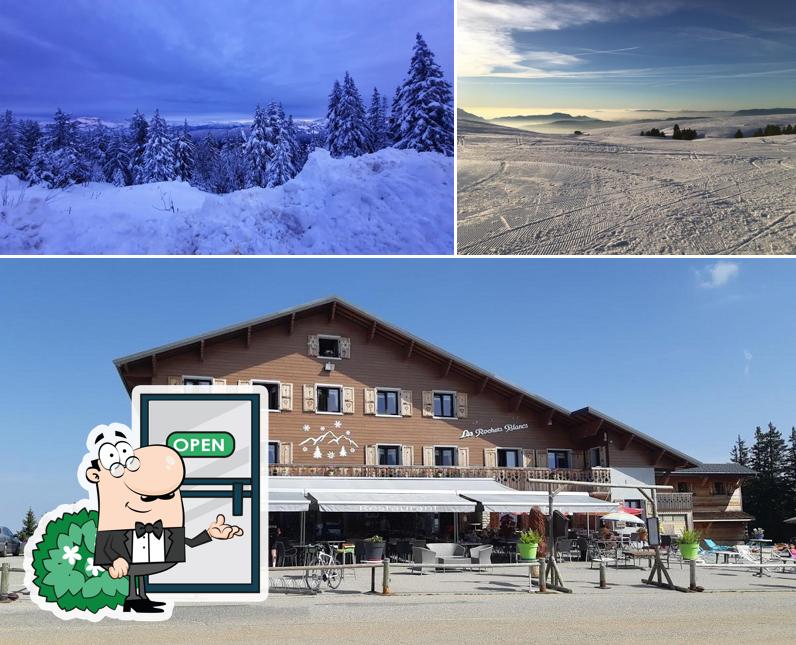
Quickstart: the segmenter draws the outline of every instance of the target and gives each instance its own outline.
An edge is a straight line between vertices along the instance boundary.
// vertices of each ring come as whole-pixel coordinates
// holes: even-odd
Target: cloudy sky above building
[[[0,76],[3,86],[1,107],[28,116],[47,117],[59,106],[77,116],[99,116],[110,120],[127,118],[137,107],[149,114],[158,106],[170,119],[219,120],[249,117],[258,101],[281,100],[289,113],[306,118],[325,116],[326,98],[335,79],[350,71],[366,97],[375,85],[390,96],[407,72],[417,31],[423,34],[449,78],[453,76],[453,3],[434,0],[401,0],[399,8],[393,0],[293,0],[289,2],[263,2],[259,0],[139,0],[130,3],[113,0],[74,0],[67,2],[28,0],[5,4],[0,19]]]
[[[752,3],[745,0],[578,0],[556,1],[518,0],[460,0],[458,50],[460,102],[464,108],[506,111],[525,106],[560,108],[570,106],[616,109],[717,110],[750,107],[796,107],[796,4],[786,0],[762,0]]]

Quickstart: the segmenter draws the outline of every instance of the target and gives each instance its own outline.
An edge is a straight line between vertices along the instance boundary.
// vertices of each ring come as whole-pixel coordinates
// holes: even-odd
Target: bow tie
[[[163,533],[163,525],[161,520],[157,520],[154,524],[148,523],[136,522],[134,529],[137,537],[140,538],[148,533],[154,534],[156,538],[160,538]]]

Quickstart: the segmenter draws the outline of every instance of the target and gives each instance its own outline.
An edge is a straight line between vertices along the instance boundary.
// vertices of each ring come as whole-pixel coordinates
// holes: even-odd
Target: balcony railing
[[[693,493],[679,493],[659,493],[657,496],[658,512],[685,512],[693,510]]]
[[[528,482],[529,479],[571,480],[576,481],[602,483],[610,483],[610,470],[601,468],[587,469],[508,468],[469,467],[405,466],[362,466],[281,465],[271,464],[268,472],[272,476],[286,476],[319,477],[326,476],[371,478],[392,477],[438,477],[461,478],[491,478],[504,485],[519,490],[546,490],[543,484]]]

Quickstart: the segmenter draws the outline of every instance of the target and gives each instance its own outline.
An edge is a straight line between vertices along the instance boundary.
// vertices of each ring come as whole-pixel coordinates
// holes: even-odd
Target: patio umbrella
[[[631,524],[639,524],[643,525],[644,521],[638,517],[622,511],[615,511],[602,516],[601,517],[602,520],[611,521],[619,521]]]
[[[618,511],[630,514],[636,516],[640,516],[642,513],[642,509],[629,507],[623,505],[619,505]]]
[[[783,522],[786,524],[796,524],[796,517],[792,517],[792,518],[787,519]]]

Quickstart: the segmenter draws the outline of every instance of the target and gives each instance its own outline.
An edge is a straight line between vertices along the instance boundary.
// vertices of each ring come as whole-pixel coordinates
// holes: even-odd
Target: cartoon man
[[[174,449],[157,444],[133,450],[129,437],[117,427],[109,427],[94,438],[92,462],[85,472],[86,479],[96,485],[99,516],[94,565],[106,567],[111,577],[117,579],[129,575],[129,592],[123,606],[123,612],[162,613],[164,603],[150,600],[146,593],[144,577],[165,571],[185,560],[185,547],[197,547],[214,540],[226,540],[244,534],[240,527],[225,524],[224,515],[218,515],[216,521],[193,539],[185,536],[183,504],[180,489],[186,472],[182,458]]]

